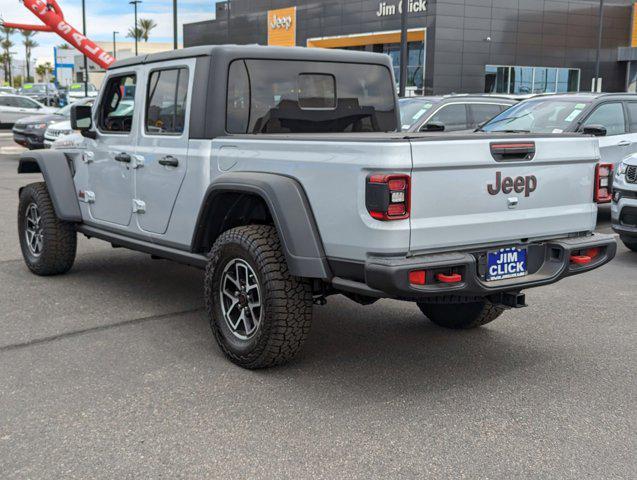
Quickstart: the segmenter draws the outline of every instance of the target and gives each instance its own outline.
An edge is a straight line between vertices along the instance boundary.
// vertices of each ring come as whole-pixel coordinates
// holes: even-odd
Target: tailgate
[[[411,230],[410,253],[493,244],[504,244],[566,235],[570,233],[594,230],[596,222],[597,207],[593,200],[594,172],[600,155],[596,139],[589,137],[567,137],[525,138],[511,135],[507,137],[447,138],[441,137],[431,140],[415,138],[411,140],[413,163],[411,190]],[[527,145],[520,150],[506,149],[520,144]],[[506,148],[492,151],[493,146],[502,144]],[[525,149],[535,151],[525,155]]]

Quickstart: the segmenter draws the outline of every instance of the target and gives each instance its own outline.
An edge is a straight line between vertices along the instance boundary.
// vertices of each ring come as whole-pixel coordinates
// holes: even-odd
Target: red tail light
[[[613,164],[603,163],[599,163],[596,167],[595,174],[594,197],[594,201],[597,203],[607,203],[611,201],[612,197],[612,184]]]
[[[410,176],[403,174],[372,174],[367,178],[366,189],[366,206],[371,216],[375,219],[383,221],[401,220],[409,218],[410,212]]]
[[[425,285],[426,283],[426,271],[422,270],[415,270],[417,271],[413,271],[409,272],[409,283],[413,285]]]

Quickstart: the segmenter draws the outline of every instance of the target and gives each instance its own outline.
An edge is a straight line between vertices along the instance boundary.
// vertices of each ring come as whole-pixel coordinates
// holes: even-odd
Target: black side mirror
[[[441,132],[445,131],[445,126],[443,123],[439,122],[429,122],[424,125],[421,129],[421,131],[432,132]]]
[[[581,131],[585,134],[596,136],[606,136],[607,134],[607,129],[603,125],[599,125],[595,124],[596,125],[592,125],[584,126]]]
[[[89,105],[75,105],[71,107],[70,117],[71,127],[74,130],[79,130],[83,137],[96,139],[96,133],[92,130],[92,107]]]

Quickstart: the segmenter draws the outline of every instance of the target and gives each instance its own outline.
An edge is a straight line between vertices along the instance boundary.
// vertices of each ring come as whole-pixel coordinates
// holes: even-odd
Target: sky
[[[123,41],[128,30],[134,23],[133,6],[129,4],[129,0],[85,0],[87,19],[87,36],[94,41],[112,40],[112,31],[120,31],[117,38]],[[172,42],[172,0],[144,0],[138,6],[138,18],[152,18],[158,25],[151,33],[150,41]],[[213,19],[216,0],[178,0],[178,14],[180,41],[184,23]],[[23,23],[40,24],[40,20],[17,0],[0,0],[0,16],[3,20]],[[35,37],[39,46],[33,50],[32,57],[42,61],[53,61],[53,47],[64,42],[62,38],[52,33],[39,32]],[[81,0],[57,0],[62,9],[66,20],[75,28],[82,32],[82,21]],[[24,58],[24,48],[22,44],[22,38],[18,33],[11,38],[16,45],[14,49],[17,58]]]

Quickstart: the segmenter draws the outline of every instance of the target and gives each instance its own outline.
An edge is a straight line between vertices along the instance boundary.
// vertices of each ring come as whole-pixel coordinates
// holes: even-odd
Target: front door
[[[88,168],[88,188],[83,199],[80,193],[80,199],[88,202],[91,215],[94,220],[116,226],[128,226],[131,222],[133,203],[133,173],[137,165],[135,153],[138,109],[134,107],[141,103],[136,87],[137,78],[135,73],[129,73],[109,77],[104,89],[95,115],[96,127],[99,136],[95,142],[91,142],[85,157],[89,163]]]
[[[600,125],[606,128],[606,136],[599,137],[599,143],[601,162],[616,165],[630,152],[631,142],[626,136],[627,131],[623,105],[622,102],[616,101],[604,103],[596,107],[579,128],[582,129],[586,126],[593,125]]]
[[[135,171],[135,199],[143,204],[145,213],[138,216],[139,227],[146,232],[161,234],[166,232],[175,202],[185,176],[188,165],[188,108],[194,62],[182,60],[164,64],[160,69],[149,66],[146,76],[146,91],[143,120],[136,153],[145,165]]]

